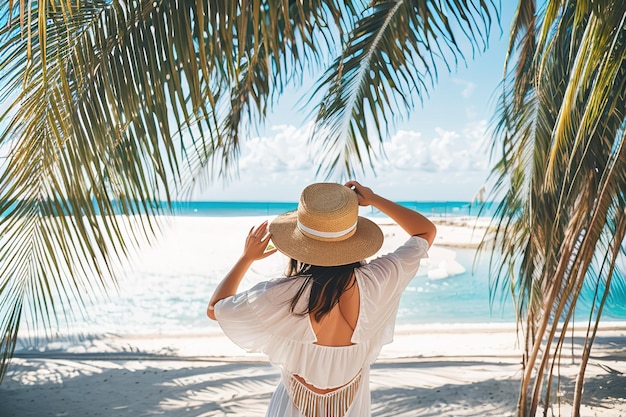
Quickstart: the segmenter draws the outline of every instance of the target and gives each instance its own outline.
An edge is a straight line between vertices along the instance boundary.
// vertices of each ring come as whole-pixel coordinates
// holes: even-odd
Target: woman
[[[282,367],[281,381],[272,397],[266,417],[362,417],[371,415],[369,380],[369,369],[384,345],[392,341],[396,314],[402,292],[416,273],[421,259],[425,257],[436,235],[436,228],[428,219],[418,213],[387,200],[354,180],[343,185],[328,183],[312,184],[303,190],[297,211],[280,215],[269,225],[265,222],[251,230],[246,240],[242,255],[217,288],[208,306],[207,315],[218,322],[228,337],[244,349],[266,353],[271,362]],[[409,240],[393,252],[366,263],[365,259],[375,254],[382,245],[383,235],[378,225],[358,215],[358,205],[374,207],[391,218],[410,235]],[[278,250],[291,258],[286,277],[260,283],[247,291],[237,294],[239,283],[253,262],[273,254]],[[270,239],[277,249],[266,250]]]

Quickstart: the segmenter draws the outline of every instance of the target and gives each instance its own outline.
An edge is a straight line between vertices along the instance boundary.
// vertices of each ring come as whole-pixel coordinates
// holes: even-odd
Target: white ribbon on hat
[[[344,230],[335,232],[329,232],[319,231],[308,227],[304,225],[298,220],[297,225],[300,230],[309,234],[315,236],[323,238],[336,238],[344,236],[354,230],[357,226],[358,221],[356,222],[350,227]]]

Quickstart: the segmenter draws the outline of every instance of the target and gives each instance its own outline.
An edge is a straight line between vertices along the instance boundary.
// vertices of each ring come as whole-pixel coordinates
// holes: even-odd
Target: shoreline
[[[47,340],[41,339],[29,339],[35,343],[29,346],[25,338],[19,339],[14,358],[39,358],[68,357],[84,355],[101,356],[127,354],[155,355],[172,358],[251,358],[264,362],[264,355],[257,353],[249,353],[238,347],[223,334],[219,328],[209,328],[204,331],[157,334],[118,334],[108,333],[96,335],[65,335]],[[379,359],[391,360],[410,358],[461,357],[487,356],[492,357],[516,357],[521,358],[522,350],[520,343],[521,335],[517,333],[515,323],[467,323],[461,324],[396,325],[393,342],[383,347]],[[626,356],[626,322],[607,322],[600,325],[592,353],[592,357],[596,353]],[[585,337],[585,327],[581,326],[567,332],[567,344],[578,351]]]
[[[433,245],[447,247],[473,249],[477,248],[484,233],[490,225],[491,217],[478,217],[463,215],[450,215],[445,217],[427,216],[438,228],[437,237]],[[177,216],[167,215],[159,216],[165,227],[171,229],[175,226],[188,226],[192,224],[202,226],[217,222],[233,226],[246,232],[250,227],[263,221],[273,219],[278,215],[267,215],[227,217],[213,216]],[[400,227],[388,217],[383,215],[370,216],[366,213],[359,214],[376,223],[382,228],[386,238],[394,236],[396,231],[404,233]],[[167,233],[166,229],[161,233]]]
[[[243,238],[251,226],[265,220],[269,216],[228,217],[171,217],[164,217],[157,239],[151,245],[141,241],[137,250],[133,250],[128,260],[115,267],[119,272],[117,288],[111,288],[110,297],[98,293],[86,306],[87,315],[63,319],[62,303],[58,303],[60,320],[58,324],[53,322],[52,334],[66,333],[76,330],[87,334],[100,333],[133,334],[140,332],[152,333],[159,332],[170,333],[204,328],[206,302],[202,294],[210,294],[219,280],[229,269],[231,260],[235,260]],[[440,233],[418,273],[419,278],[407,292],[411,297],[424,299],[428,291],[445,291],[447,284],[445,278],[467,272],[466,258],[473,255],[472,249],[453,249],[452,246],[460,246],[459,242],[468,247],[475,247],[478,234],[461,224],[460,226],[440,226]],[[288,261],[284,255],[278,254],[256,263],[242,282],[241,289],[247,288],[262,280],[281,276]],[[380,224],[386,239],[381,249],[374,257],[393,250],[406,241],[408,235],[387,217],[371,217]],[[414,308],[401,316],[397,322],[431,323],[441,317],[441,321],[451,323],[455,321],[455,310],[445,307],[447,311],[440,314],[434,309],[427,310],[427,304],[421,304],[425,314],[421,314]],[[489,320],[486,301],[474,315],[461,314],[463,320]],[[478,280],[485,281],[484,274],[480,273]],[[470,301],[477,303],[475,297]]]

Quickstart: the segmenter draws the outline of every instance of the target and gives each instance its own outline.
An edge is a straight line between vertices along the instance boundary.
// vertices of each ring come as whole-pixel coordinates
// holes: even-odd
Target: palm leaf
[[[496,131],[501,138],[502,156],[494,171],[500,190],[506,190],[495,220],[501,227],[497,228],[492,246],[509,267],[496,270],[495,286],[511,287],[518,309],[519,325],[526,334],[526,350],[518,414],[522,416],[535,415],[540,401],[547,407],[551,401],[551,381],[583,287],[596,287],[597,297],[589,314],[588,333],[575,392],[574,416],[580,407],[584,372],[603,308],[609,293],[626,285],[617,262],[624,236],[623,196],[626,188],[623,141],[625,119],[624,110],[626,96],[623,22],[626,10],[621,3],[607,2],[592,7],[586,2],[548,2],[544,14],[534,19],[525,18],[512,32],[521,44],[516,74],[523,68],[532,72],[521,79],[517,75],[505,81]],[[532,57],[527,53],[534,48],[536,53]],[[535,33],[540,33],[535,47]],[[509,271],[514,271],[511,277],[504,276]]]
[[[9,151],[0,176],[0,224],[2,247],[0,254],[0,310],[3,339],[0,378],[12,353],[25,307],[35,328],[39,322],[48,330],[55,322],[55,311],[81,311],[84,300],[115,287],[115,264],[146,238],[150,238],[159,231],[158,215],[167,210],[167,204],[191,173],[213,181],[227,176],[235,167],[243,119],[255,113],[261,120],[284,86],[299,79],[296,75],[302,67],[316,68],[330,43],[352,25],[352,16],[364,6],[359,2],[309,1],[258,1],[246,2],[190,0],[125,2],[102,0],[67,0],[0,4],[0,75],[0,99],[7,110],[0,118],[0,147]]]
[[[331,175],[337,171],[350,175],[354,174],[354,167],[372,162],[374,138],[381,142],[388,134],[390,126],[401,115],[415,108],[415,96],[422,101],[437,78],[437,64],[442,64],[450,69],[452,64],[463,58],[462,48],[457,38],[458,33],[469,43],[473,51],[485,48],[495,7],[494,3],[481,1],[477,4],[459,1],[445,2],[400,0],[396,1],[376,1],[357,22],[342,53],[332,64],[318,82],[314,95],[323,95],[316,118],[317,124],[311,141],[319,150],[318,155],[325,155],[318,171]]]

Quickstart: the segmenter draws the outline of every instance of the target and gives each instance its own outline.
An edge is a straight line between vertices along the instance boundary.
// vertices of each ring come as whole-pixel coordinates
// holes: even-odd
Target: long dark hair
[[[352,278],[354,273],[354,269],[362,265],[358,262],[344,265],[326,267],[304,264],[292,258],[287,266],[286,277],[304,277],[303,282],[290,304],[290,312],[301,315],[313,314],[314,319],[318,321],[332,309],[339,301],[342,294],[353,286],[355,282]],[[295,311],[298,302],[310,281],[311,287],[307,311]]]

